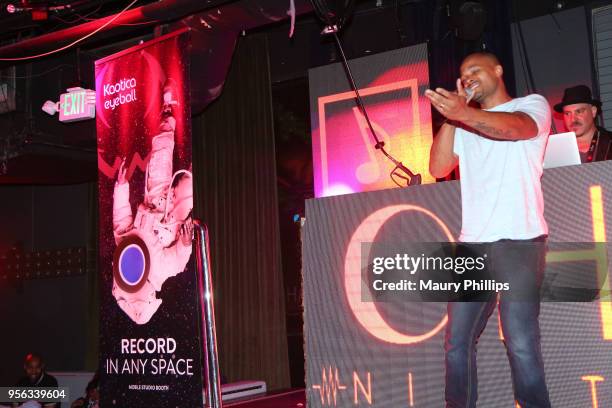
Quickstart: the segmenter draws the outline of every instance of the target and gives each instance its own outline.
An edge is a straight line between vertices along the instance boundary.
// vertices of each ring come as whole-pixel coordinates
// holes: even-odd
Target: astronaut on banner
[[[125,159],[120,167],[114,189],[113,204],[113,232],[118,250],[126,251],[126,243],[133,243],[143,257],[142,262],[136,262],[140,269],[136,272],[125,269],[134,267],[127,262],[118,262],[115,255],[112,293],[121,309],[137,324],[144,324],[149,321],[163,302],[156,294],[168,278],[176,275],[184,270],[192,252],[193,225],[192,221],[193,193],[192,172],[186,169],[179,170],[173,173],[173,162],[174,140],[176,121],[171,110],[177,105],[172,84],[168,84],[164,87],[159,134],[152,138],[150,156],[146,170],[143,202],[138,206],[135,218],[130,204],[130,186],[126,176]]]

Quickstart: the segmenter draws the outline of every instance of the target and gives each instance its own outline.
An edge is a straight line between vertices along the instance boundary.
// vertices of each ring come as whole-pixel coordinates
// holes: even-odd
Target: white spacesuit
[[[166,280],[184,270],[192,251],[192,232],[191,211],[193,207],[193,197],[192,174],[187,170],[182,170],[172,173],[175,121],[172,115],[172,106],[176,105],[170,87],[165,87],[164,92],[164,100],[159,134],[153,137],[151,154],[146,168],[144,200],[138,206],[135,218],[129,201],[130,187],[126,177],[125,160],[121,165],[114,189],[113,214],[113,231],[118,251],[124,250],[125,245],[119,245],[125,240],[139,242],[146,259],[144,267],[135,273],[142,275],[137,284],[129,281],[117,260],[121,254],[116,254],[114,264],[113,288],[112,292],[120,308],[137,324],[144,324],[148,322],[163,302],[156,295]]]

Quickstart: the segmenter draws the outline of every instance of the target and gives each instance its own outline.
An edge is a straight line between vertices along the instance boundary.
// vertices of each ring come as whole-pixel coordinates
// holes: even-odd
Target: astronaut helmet
[[[125,236],[116,248],[113,257],[113,282],[112,293],[118,305],[132,321],[138,324],[146,324],[156,312],[163,301],[157,298],[155,289],[149,281],[149,276],[151,268],[151,258],[149,248],[145,241],[141,238],[137,232],[133,232],[132,234]]]

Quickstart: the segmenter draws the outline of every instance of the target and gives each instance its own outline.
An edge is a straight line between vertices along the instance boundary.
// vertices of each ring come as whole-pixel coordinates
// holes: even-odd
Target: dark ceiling
[[[0,1],[0,43],[4,44],[66,28],[116,13],[120,11],[131,2],[127,0],[57,0],[53,1],[37,0]],[[590,2],[586,0],[513,0],[516,16],[520,19],[531,18],[567,8],[577,7]],[[426,1],[437,2],[437,0],[357,0],[357,11],[386,7],[394,7],[400,4],[414,3]],[[209,8],[216,7],[229,2],[228,0],[208,0],[199,2],[203,8]],[[156,2],[154,0],[138,0],[133,7],[138,7]],[[13,5],[17,11],[10,14],[7,10],[9,5]],[[441,3],[458,3],[458,0],[446,0]],[[277,0],[283,2],[289,4],[289,0]],[[169,4],[173,2],[164,0]],[[256,0],[246,0],[256,2]]]
[[[75,0],[51,1],[35,0],[29,1],[18,0],[11,2],[0,2],[0,41],[5,44],[23,39],[48,33],[116,13],[129,3],[124,0]],[[137,2],[138,7],[151,2],[154,0],[141,0]],[[18,10],[10,14],[7,10],[10,4]]]
[[[133,7],[159,6],[155,20],[147,24],[126,26],[124,31],[116,31],[97,36],[91,41],[63,53],[21,64],[13,70],[0,69],[0,77],[16,77],[17,111],[0,115],[0,183],[24,183],[27,179],[34,183],[50,183],[54,179],[50,173],[37,178],[36,171],[25,172],[29,163],[23,156],[30,157],[30,163],[45,163],[45,167],[59,170],[79,167],[85,169],[79,179],[94,179],[96,170],[95,121],[70,124],[63,124],[41,112],[40,107],[46,98],[55,97],[69,86],[80,85],[93,88],[93,60],[135,44],[140,40],[150,38],[180,13],[177,6],[205,9],[231,4],[253,10],[268,0],[192,0],[138,0]],[[8,2],[0,0],[0,57],[11,57],[1,53],[7,46],[79,25],[117,13],[130,4],[131,0],[85,0],[63,1],[19,0],[11,4],[22,10],[12,14],[7,13]],[[309,67],[324,64],[334,60],[333,47],[320,48],[319,26],[312,12],[298,17],[295,39],[287,40],[289,24],[287,20],[256,30],[267,32],[273,45],[271,58],[272,76],[275,82],[305,76]],[[397,41],[397,32],[388,27],[390,21],[400,8],[416,3],[430,2],[442,11],[447,4],[461,2],[457,0],[356,0],[355,18],[368,21],[366,32],[348,33],[347,44],[353,48],[349,50],[352,57],[384,51]],[[594,2],[571,0],[514,0],[510,5],[514,19],[526,19]],[[47,10],[47,19],[35,20],[36,11]],[[283,7],[289,8],[289,0],[273,0]],[[49,156],[57,161],[57,166],[49,165]],[[7,174],[2,175],[7,160],[10,168]],[[291,53],[289,43],[300,46]],[[249,18],[249,12],[245,12],[240,18]],[[306,5],[308,0],[295,0]]]

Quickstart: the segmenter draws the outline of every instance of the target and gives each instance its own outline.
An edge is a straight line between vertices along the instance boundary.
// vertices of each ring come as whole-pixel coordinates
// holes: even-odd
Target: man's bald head
[[[471,59],[486,60],[491,64],[494,66],[498,65],[502,66],[499,60],[496,55],[488,52],[476,52],[471,54],[470,54],[463,59],[462,65],[467,61]]]
[[[503,81],[503,68],[495,55],[487,52],[479,52],[468,55],[463,61],[460,68],[461,79],[463,87],[471,89],[474,93],[473,100],[478,103],[484,108],[489,108],[508,98]]]
[[[24,360],[24,369],[28,377],[33,384],[39,379],[41,375],[44,370],[44,363],[42,358],[39,354],[33,353],[29,353]]]

